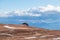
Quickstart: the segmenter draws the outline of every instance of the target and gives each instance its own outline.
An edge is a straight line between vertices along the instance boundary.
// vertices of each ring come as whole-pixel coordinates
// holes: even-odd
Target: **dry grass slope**
[[[45,29],[32,27],[24,25],[18,25],[14,24],[16,25],[12,24],[0,24],[0,40],[60,40],[60,30],[47,30]]]

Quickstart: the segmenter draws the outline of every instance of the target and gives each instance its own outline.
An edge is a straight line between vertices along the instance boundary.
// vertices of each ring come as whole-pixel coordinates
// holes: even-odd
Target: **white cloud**
[[[47,5],[46,7],[41,7],[41,10],[39,11],[45,12],[46,11],[50,11],[54,10],[55,7],[51,5]]]
[[[37,16],[37,17],[42,15],[40,14],[29,13],[25,10],[16,10],[14,13],[19,16]]]
[[[38,23],[43,23],[41,22],[46,23],[52,23],[57,21],[53,21],[52,19],[48,19],[46,20],[18,20],[21,22],[27,22]]]
[[[36,19],[38,20],[18,20],[16,21],[22,22],[26,22],[37,23],[54,23],[60,21],[60,19],[58,20],[49,19],[43,20],[42,19],[40,20]]]
[[[19,20],[17,21],[23,22],[27,22],[36,23],[37,22],[41,23],[41,21],[39,20]]]
[[[56,11],[60,12],[60,7],[58,6],[48,5],[44,7],[40,7],[40,11],[42,12],[51,11]]]
[[[37,17],[42,15],[40,14],[34,14],[30,13],[27,15],[32,16],[36,16]]]
[[[6,12],[0,13],[0,17],[6,17],[17,16],[36,16],[37,17],[42,15],[40,14],[28,13],[28,11],[24,10],[16,10],[14,11]]]
[[[15,9],[14,14],[18,16],[23,16],[27,14],[25,10],[16,10]]]
[[[60,12],[60,7],[58,7],[57,6],[56,11]]]
[[[51,23],[55,22],[51,19],[46,19],[48,20],[41,20],[41,22],[47,23]]]
[[[8,17],[12,16],[12,14],[11,16],[9,12],[1,12],[0,15],[0,17]]]
[[[41,11],[43,13],[49,11],[55,11],[60,12],[60,7],[59,6],[47,5],[48,6],[40,7],[36,7],[30,8],[26,10],[17,10],[6,12],[0,13],[0,17],[5,17],[18,16],[36,16],[37,17],[42,16]]]

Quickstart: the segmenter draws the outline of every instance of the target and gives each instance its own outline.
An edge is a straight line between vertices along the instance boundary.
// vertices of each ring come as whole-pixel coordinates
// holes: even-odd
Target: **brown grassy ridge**
[[[21,25],[13,24],[0,24],[0,40],[53,40],[53,38],[55,38],[60,37],[60,30],[45,30],[47,29],[33,27],[20,24]],[[10,28],[6,28],[3,26],[14,27],[12,30],[12,28],[8,29]],[[26,38],[31,38],[29,39]],[[52,35],[52,36],[51,37],[51,35]]]

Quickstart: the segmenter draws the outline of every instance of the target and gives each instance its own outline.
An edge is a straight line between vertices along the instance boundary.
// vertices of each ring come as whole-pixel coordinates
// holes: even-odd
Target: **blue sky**
[[[49,4],[57,6],[60,6],[60,0],[0,0],[0,10],[11,10],[20,9],[24,9],[25,11],[25,9],[34,7],[45,6]]]
[[[49,29],[56,30],[60,30],[60,0],[0,0],[0,23],[7,24],[19,24],[25,22],[29,23],[31,27],[32,26],[35,26],[36,27]]]

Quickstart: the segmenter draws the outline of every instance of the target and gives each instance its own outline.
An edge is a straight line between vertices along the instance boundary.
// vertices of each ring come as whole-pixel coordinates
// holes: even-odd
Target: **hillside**
[[[21,24],[20,25],[14,24],[0,24],[0,40],[60,40],[60,30],[49,30],[41,28],[37,28],[25,25]]]

